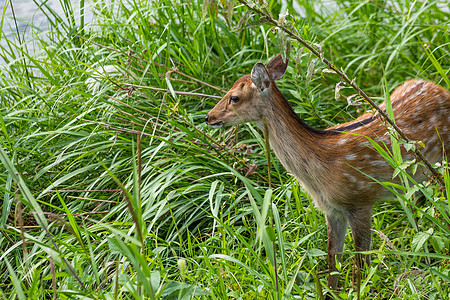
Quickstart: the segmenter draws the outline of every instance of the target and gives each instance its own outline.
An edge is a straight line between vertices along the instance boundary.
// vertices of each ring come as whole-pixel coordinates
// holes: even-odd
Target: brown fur
[[[261,64],[255,65],[251,76],[247,75],[239,79],[221,101],[209,113],[206,120],[209,124],[232,125],[244,122],[256,122],[261,129],[266,122],[268,128],[270,145],[285,168],[294,175],[313,198],[317,207],[325,213],[328,227],[328,257],[330,272],[335,270],[336,258],[340,259],[348,221],[355,239],[355,251],[366,251],[370,249],[371,238],[370,221],[373,205],[377,200],[391,196],[388,191],[375,181],[392,181],[393,169],[369,143],[367,137],[371,138],[390,151],[392,142],[382,121],[368,112],[356,120],[320,131],[309,127],[296,115],[274,81],[283,75],[287,66],[278,54],[263,70]],[[450,124],[450,93],[434,84],[421,80],[409,80],[392,92],[391,99],[397,125],[402,128],[409,139],[425,142],[423,153],[433,163],[443,160],[442,142],[446,153],[450,153],[450,137],[448,125]],[[338,276],[333,275],[328,278],[328,283],[331,288],[336,288]],[[425,179],[423,172],[419,171],[412,177],[419,182]],[[402,150],[403,159],[413,159],[412,155]],[[230,96],[240,97],[238,103],[230,103]],[[265,83],[270,79],[270,85],[267,89]],[[361,264],[357,256],[357,265]],[[385,108],[384,102],[380,107]]]

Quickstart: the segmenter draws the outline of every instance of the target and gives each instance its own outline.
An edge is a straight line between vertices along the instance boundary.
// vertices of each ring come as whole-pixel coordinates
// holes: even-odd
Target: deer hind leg
[[[347,216],[339,212],[332,211],[326,214],[326,219],[328,231],[328,262],[329,268],[328,287],[335,290],[337,286],[339,275],[330,273],[337,271],[336,266],[336,262],[341,260],[344,243],[347,227],[348,227]]]
[[[358,253],[364,251],[369,251],[371,247],[371,223],[372,207],[368,207],[366,208],[360,208],[356,211],[351,213],[349,219],[355,246],[356,255],[355,258],[357,258],[356,262],[357,266],[362,266],[363,259],[370,265],[370,256]]]
[[[368,266],[370,263],[370,255],[365,255],[360,252],[369,251],[371,247],[371,223],[372,207],[368,207],[366,208],[360,208],[352,213],[349,217],[349,220],[355,245],[356,282],[357,292],[358,298],[359,300],[359,296],[361,277],[361,268],[365,261]]]

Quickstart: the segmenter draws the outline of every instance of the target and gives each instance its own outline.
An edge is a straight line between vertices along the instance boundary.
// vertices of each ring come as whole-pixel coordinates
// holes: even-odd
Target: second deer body
[[[270,144],[274,152],[286,169],[297,177],[300,183],[313,198],[316,206],[324,212],[328,229],[328,260],[330,273],[336,270],[336,258],[340,259],[343,248],[346,231],[349,223],[354,239],[356,252],[370,250],[371,240],[371,223],[372,207],[377,200],[391,196],[388,190],[377,182],[392,181],[393,167],[369,144],[367,136],[390,149],[390,137],[380,119],[368,113],[351,122],[322,130],[317,130],[308,126],[298,117],[274,82],[284,75],[287,65],[279,54],[265,66],[261,63],[255,64],[250,75],[240,77],[224,97],[207,115],[206,122],[212,126],[233,125],[245,122],[256,122],[261,129],[267,126]],[[411,80],[398,87],[391,96],[396,123],[411,140],[423,141],[426,147],[422,152],[431,163],[443,160],[443,143],[445,152],[450,153],[450,136],[448,128],[450,121],[450,93],[431,82],[420,80]],[[338,275],[329,275],[328,282],[329,287],[336,289]],[[419,171],[412,177],[419,182],[427,178]],[[403,157],[412,158],[411,154],[405,152]]]

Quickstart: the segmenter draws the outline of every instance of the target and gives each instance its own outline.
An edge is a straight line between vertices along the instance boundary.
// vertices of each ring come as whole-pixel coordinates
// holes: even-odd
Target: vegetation
[[[78,299],[317,299],[326,293],[326,228],[324,218],[291,175],[287,173],[272,155],[270,186],[263,135],[252,123],[218,131],[203,124],[205,115],[239,76],[249,73],[254,62],[267,60],[285,49],[290,37],[282,34],[241,3],[229,1],[95,0],[71,4],[61,0],[65,15],[59,15],[42,1],[35,0],[48,19],[49,29],[44,32],[32,26],[25,40],[1,35],[0,112],[1,143],[0,296],[6,299]],[[296,31],[379,103],[398,85],[409,78],[425,78],[450,89],[449,18],[446,1],[302,1],[254,1],[277,20],[280,13],[295,27]],[[444,175],[447,191],[435,183],[410,183],[405,171],[418,165],[394,156],[397,174],[405,179],[405,187],[396,186],[397,199],[377,204],[373,219],[374,236],[371,266],[363,271],[361,297],[365,299],[445,299],[450,297],[450,266],[449,169],[445,162],[435,167]],[[350,120],[369,108],[344,84],[339,84],[341,96],[334,91],[340,79],[302,45],[291,40],[291,65],[279,85],[307,124],[320,128]],[[349,233],[340,270],[340,289],[333,297],[352,299],[358,296],[352,283],[353,243]],[[410,195],[419,190],[426,193],[424,202],[416,206]],[[93,12],[93,21],[77,17],[85,11]],[[3,27],[11,1],[7,1],[1,23]],[[346,99],[360,103],[350,106]]]

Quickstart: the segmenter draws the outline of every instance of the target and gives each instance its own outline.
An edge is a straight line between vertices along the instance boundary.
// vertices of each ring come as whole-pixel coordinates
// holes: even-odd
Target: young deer
[[[366,137],[390,146],[390,138],[382,121],[374,115],[367,113],[350,122],[323,130],[318,130],[310,127],[297,116],[286,99],[277,87],[275,81],[283,76],[288,65],[278,54],[265,66],[261,63],[255,64],[250,75],[246,75],[237,80],[229,91],[206,116],[205,121],[213,127],[217,127],[255,121],[260,130],[267,126],[270,145],[285,168],[294,175],[314,200],[316,206],[324,212],[328,229],[328,253],[329,273],[336,270],[336,259],[341,259],[346,231],[349,222],[351,228],[357,252],[370,250],[371,242],[371,223],[372,207],[377,200],[391,196],[389,191],[376,182],[392,181],[393,168],[371,146]],[[450,122],[450,93],[435,84],[421,80],[410,80],[396,89],[391,96],[396,123],[410,139],[423,141],[426,146],[422,153],[432,163],[443,160],[443,142],[446,154],[450,154],[450,135],[447,127]],[[333,289],[337,288],[338,274],[329,274],[328,286]],[[427,178],[419,171],[412,177],[419,182]],[[356,263],[359,268],[361,256],[357,254]],[[406,159],[412,159],[411,154],[402,153]],[[366,262],[370,262],[369,256],[365,256]],[[379,106],[384,109],[385,104]]]

